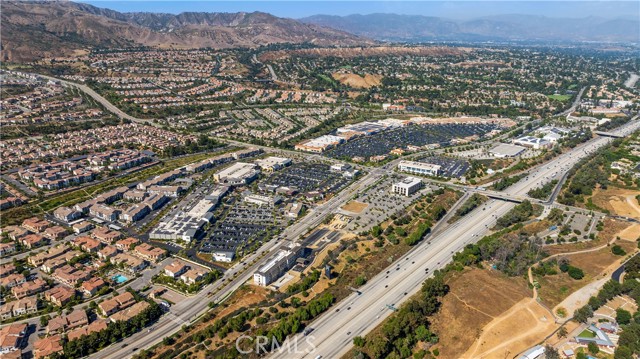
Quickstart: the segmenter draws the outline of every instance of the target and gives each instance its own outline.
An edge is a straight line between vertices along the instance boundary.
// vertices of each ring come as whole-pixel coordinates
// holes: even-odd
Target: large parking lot
[[[469,162],[462,160],[453,158],[438,156],[432,156],[430,157],[421,158],[418,162],[434,164],[441,166],[441,176],[446,177],[458,178],[462,176],[469,170],[470,166]]]
[[[213,229],[205,238],[202,242],[200,248],[200,252],[211,253],[219,250],[232,251],[247,248],[257,241],[265,239],[268,234],[268,228],[277,228],[281,226],[280,221],[274,215],[274,208],[271,206],[262,206],[262,207],[237,204],[228,210],[223,220],[217,222]]]
[[[336,193],[350,181],[343,177],[341,173],[331,172],[329,164],[315,163],[294,163],[294,164],[274,174],[265,181],[266,184],[281,187],[295,188],[300,192],[318,191],[324,193]]]
[[[434,144],[447,145],[453,138],[463,138],[474,135],[482,135],[491,131],[498,127],[493,124],[430,124],[426,125],[410,125],[396,130],[383,132],[373,135],[359,138],[338,146],[334,149],[327,151],[326,154],[331,157],[349,160],[354,157],[362,157],[366,158],[379,155],[387,154],[392,150],[409,146],[424,146],[430,144]]]

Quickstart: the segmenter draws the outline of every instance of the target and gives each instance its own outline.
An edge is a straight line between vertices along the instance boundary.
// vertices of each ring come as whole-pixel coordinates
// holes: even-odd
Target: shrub
[[[612,246],[611,250],[613,254],[618,256],[622,256],[626,254],[626,252],[622,247],[618,245],[613,245],[615,246]]]
[[[584,272],[579,268],[573,266],[569,266],[567,273],[572,279],[579,280],[583,278],[584,276]]]

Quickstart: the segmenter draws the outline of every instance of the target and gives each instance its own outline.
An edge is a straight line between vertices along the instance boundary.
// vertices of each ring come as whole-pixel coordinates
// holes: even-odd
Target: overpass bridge
[[[626,136],[622,135],[609,132],[601,131],[594,131],[594,133],[600,136],[615,138],[623,138]]]

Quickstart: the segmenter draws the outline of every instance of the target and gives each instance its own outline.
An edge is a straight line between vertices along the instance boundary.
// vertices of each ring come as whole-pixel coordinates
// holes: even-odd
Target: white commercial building
[[[244,185],[249,183],[258,177],[259,172],[254,164],[241,162],[238,162],[219,172],[214,175],[214,179],[220,183],[231,185]]]
[[[392,191],[397,194],[400,194],[405,196],[409,196],[418,191],[422,188],[423,183],[420,179],[413,177],[407,177],[401,181],[396,183],[392,187]]]
[[[401,161],[398,166],[398,169],[403,172],[421,175],[436,176],[440,175],[441,165],[411,161]]]
[[[254,274],[254,284],[262,286],[267,286],[285,273],[296,264],[296,260],[302,252],[300,246],[292,243],[292,244],[289,248],[279,250],[269,261],[258,269]]]
[[[548,148],[552,147],[553,144],[549,141],[544,139],[531,136],[526,136],[513,140],[514,144],[535,149]]]
[[[527,149],[521,146],[505,144],[500,144],[489,151],[490,154],[495,157],[502,158],[511,157],[515,157],[523,153]]]
[[[313,152],[320,153],[339,144],[344,142],[346,140],[342,137],[331,135],[324,135],[317,138],[301,142],[295,146],[296,150]]]
[[[257,160],[255,162],[261,169],[265,171],[270,172],[276,171],[285,167],[291,164],[292,160],[287,158],[271,156],[266,158]]]
[[[271,196],[266,196],[255,194],[246,194],[243,199],[246,202],[258,205],[258,206],[267,205],[274,205],[280,203],[282,199],[280,196],[270,197]]]

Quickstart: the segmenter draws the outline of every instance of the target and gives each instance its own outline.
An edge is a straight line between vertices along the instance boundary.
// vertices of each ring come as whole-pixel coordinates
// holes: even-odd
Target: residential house
[[[30,234],[28,235],[23,237],[19,240],[22,245],[29,249],[37,248],[38,247],[43,245],[47,243],[47,241],[43,236],[36,234]]]
[[[128,238],[123,239],[116,242],[116,247],[120,250],[124,251],[128,251],[132,249],[141,242],[137,239],[132,237],[128,237]]]
[[[86,232],[94,228],[95,227],[92,222],[86,221],[80,221],[82,222],[75,223],[72,227],[74,233],[78,234]]]
[[[53,212],[55,218],[56,218],[64,222],[68,223],[80,218],[82,216],[82,212],[76,210],[68,207],[62,206],[64,207],[60,207]]]
[[[97,253],[100,249],[103,244],[99,241],[90,237],[84,236],[79,236],[70,242],[75,246],[86,252],[93,253]]]
[[[115,255],[119,252],[118,248],[112,245],[106,245],[104,248],[100,249],[97,253],[99,258],[103,260],[107,260]]]
[[[16,247],[15,243],[11,242],[7,243],[0,243],[0,256],[2,256],[7,255],[16,251]]]
[[[20,273],[12,273],[0,279],[0,283],[2,287],[8,288],[10,289],[18,285],[22,284],[26,282],[26,279],[24,275]]]
[[[110,316],[109,319],[113,322],[122,321],[126,321],[130,320],[134,317],[141,313],[151,305],[145,301],[140,302],[136,303],[130,307],[119,311]]]
[[[82,283],[81,288],[85,295],[90,296],[92,296],[96,294],[100,289],[106,285],[106,284],[102,278],[98,277],[93,277],[88,280],[87,280]]]
[[[142,243],[134,248],[134,253],[141,257],[145,259],[150,260],[155,262],[165,257],[167,252],[163,249],[152,246],[147,243]]]
[[[181,280],[187,284],[193,284],[202,279],[203,277],[206,273],[204,270],[194,268],[189,270],[185,273],[180,276]]]
[[[67,235],[67,231],[64,227],[60,226],[54,226],[48,228],[44,230],[43,236],[51,240],[58,240],[63,238]]]
[[[16,241],[30,233],[27,229],[21,227],[15,226],[9,226],[2,229],[3,232],[7,232],[10,239],[14,241]]]
[[[111,263],[116,264],[122,264],[127,267],[128,271],[132,273],[136,273],[143,270],[148,265],[146,261],[140,258],[134,256],[128,253],[119,253],[109,259]]]
[[[175,260],[164,268],[165,275],[175,278],[179,277],[181,275],[186,272],[189,268],[185,263],[179,260]]]
[[[122,233],[118,231],[113,231],[105,227],[97,227],[92,232],[92,236],[102,242],[106,244],[110,244],[114,241],[119,239],[122,237]]]
[[[87,326],[80,327],[68,332],[67,335],[68,340],[71,341],[78,339],[84,335],[89,335],[92,333],[98,333],[102,331],[107,328],[109,321],[105,319],[97,319],[91,323]]]
[[[22,298],[18,300],[7,303],[0,308],[0,317],[4,320],[14,317],[36,313],[38,310],[38,301],[36,297],[29,297],[25,298]]]
[[[74,289],[59,285],[44,292],[44,296],[45,300],[49,301],[55,305],[60,307],[64,306],[75,298],[76,292]]]
[[[125,291],[125,292],[114,297],[106,300],[98,304],[98,308],[99,308],[103,316],[109,316],[123,309],[127,308],[131,306],[135,303],[135,299],[131,293]]]
[[[35,359],[44,359],[48,358],[55,353],[61,353],[64,349],[62,345],[62,339],[61,335],[55,335],[40,339],[35,342],[33,346],[33,352]]]
[[[0,328],[0,354],[6,355],[10,352],[18,351],[22,347],[23,341],[27,332],[28,325],[25,323],[13,323]]]
[[[51,225],[51,223],[45,220],[37,218],[38,217],[35,217],[24,220],[22,223],[22,227],[32,232],[37,233],[41,232],[45,229]]]
[[[19,299],[39,293],[46,289],[47,285],[45,281],[39,278],[38,278],[33,281],[24,283],[13,287],[11,291],[14,296]]]
[[[8,264],[4,264],[0,265],[0,278],[3,278],[7,276],[16,272],[16,268],[14,264],[12,263],[6,263]]]
[[[91,271],[84,269],[79,269],[74,267],[70,265],[65,265],[55,270],[53,276],[59,280],[63,283],[71,286],[75,286],[79,283],[90,278],[91,276]]]

